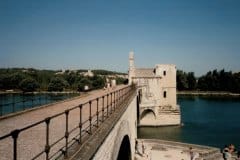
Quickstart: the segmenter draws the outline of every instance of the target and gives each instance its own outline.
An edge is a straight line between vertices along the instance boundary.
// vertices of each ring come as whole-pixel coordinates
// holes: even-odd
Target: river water
[[[41,93],[37,94],[1,94],[0,97],[0,116],[9,114],[10,113],[16,112],[28,109],[46,104],[52,103],[58,101],[73,97],[78,95],[80,94],[74,93],[68,93],[70,94],[62,93]]]
[[[224,145],[232,143],[239,148],[240,144],[240,98],[213,97],[186,96],[178,96],[178,104],[180,104],[181,110],[182,120],[183,126],[167,127],[144,127],[138,128],[138,138],[150,138],[176,141],[190,143],[212,146],[223,148]]]

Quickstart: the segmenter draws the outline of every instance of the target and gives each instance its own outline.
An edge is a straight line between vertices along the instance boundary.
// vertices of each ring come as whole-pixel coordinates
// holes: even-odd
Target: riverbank
[[[231,97],[240,97],[240,93],[225,92],[221,91],[177,91],[177,95],[186,95],[201,96],[216,96]]]
[[[219,148],[212,147],[199,145],[169,141],[154,139],[137,139],[138,142],[136,148],[135,160],[159,160],[157,159],[166,160],[186,160],[190,159],[190,152],[193,152],[192,153],[195,158],[196,159],[201,160],[205,159],[206,160],[223,160],[222,155]]]

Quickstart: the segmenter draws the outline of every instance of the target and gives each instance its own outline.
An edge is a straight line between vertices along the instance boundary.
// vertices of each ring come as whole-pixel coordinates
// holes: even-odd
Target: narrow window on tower
[[[164,91],[163,96],[165,99],[167,97],[167,93],[168,92]]]
[[[163,75],[166,76],[166,71],[163,71]]]

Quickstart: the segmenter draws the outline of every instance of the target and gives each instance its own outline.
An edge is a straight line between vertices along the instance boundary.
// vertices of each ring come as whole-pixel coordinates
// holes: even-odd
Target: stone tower
[[[133,77],[135,77],[135,73],[134,58],[134,53],[135,52],[131,51],[129,53],[129,79],[128,77],[129,81],[128,83],[130,84],[128,85],[132,84],[133,80]]]
[[[135,68],[134,63],[134,59],[133,52],[130,52],[129,57],[129,84],[135,83],[138,90],[138,101],[139,107],[137,112],[138,114],[138,126],[158,126],[179,125],[181,122],[181,118],[180,109],[177,104],[176,97],[176,66],[172,64],[158,64],[153,68]]]

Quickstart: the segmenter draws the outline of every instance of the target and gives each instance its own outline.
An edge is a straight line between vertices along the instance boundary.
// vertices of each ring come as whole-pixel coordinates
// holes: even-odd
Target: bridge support
[[[123,91],[119,92],[119,98],[116,102],[117,106],[114,106],[114,112],[112,112],[112,103],[108,104],[106,101],[104,104],[109,105],[109,110],[112,114],[107,117],[107,112],[104,117],[105,118],[101,125],[93,131],[91,136],[84,142],[82,144],[77,150],[74,155],[69,158],[69,160],[83,160],[87,159],[100,160],[102,159],[107,160],[114,160],[126,158],[134,160],[135,147],[135,143],[137,136],[137,101],[136,90],[133,86],[126,89],[127,92]],[[112,101],[111,98],[108,98],[109,101]]]
[[[97,160],[102,159],[106,160],[110,160],[125,159],[126,157],[133,160],[134,158],[135,146],[135,142],[137,135],[137,126],[136,128],[137,122],[137,112],[136,114],[137,108],[136,109],[137,103],[137,99],[135,95],[134,97],[129,104],[125,104],[126,109],[120,118],[114,126],[111,131],[102,144],[92,159]]]

